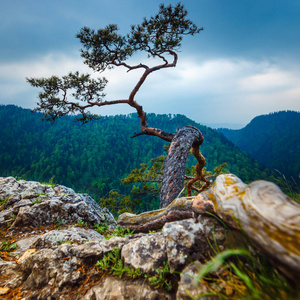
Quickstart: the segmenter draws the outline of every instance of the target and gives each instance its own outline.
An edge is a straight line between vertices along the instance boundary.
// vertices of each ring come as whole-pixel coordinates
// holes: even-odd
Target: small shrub
[[[66,225],[67,222],[65,221],[59,220],[60,219],[56,220],[53,220],[51,221],[54,225],[55,228],[60,229],[61,229],[62,226]]]
[[[73,242],[69,240],[64,240],[66,241],[60,240],[59,243],[62,244],[73,244]]]
[[[133,231],[129,231],[131,230],[127,228],[123,228],[119,226],[117,226],[114,230],[110,231],[108,229],[109,226],[105,223],[103,223],[99,225],[97,224],[94,225],[94,230],[101,234],[105,236],[106,239],[109,239],[115,236],[117,236],[124,237],[128,235],[131,235],[135,232]]]
[[[35,199],[32,203],[32,205],[41,203],[42,202],[42,198],[39,197]]]
[[[8,202],[9,198],[10,197],[7,197],[1,200],[0,201],[0,211],[3,211],[5,208],[4,204]]]
[[[143,277],[147,279],[150,285],[157,289],[160,288],[166,288],[169,292],[172,288],[171,281],[167,277],[171,274],[168,262],[164,262],[163,268],[155,269],[155,275],[143,274],[140,268],[134,269],[124,265],[123,261],[122,261],[120,253],[120,249],[116,248],[110,252],[95,264],[95,267],[100,271],[107,272],[112,275],[121,278],[124,276],[134,279]]]
[[[87,222],[85,222],[81,220],[80,221],[79,220],[75,226],[78,227],[88,227]]]
[[[3,241],[0,245],[0,251],[8,251],[6,252],[14,251],[17,247],[17,243],[14,241]]]
[[[147,274],[146,273],[145,278],[147,278],[150,285],[151,285],[156,289],[162,288],[166,288],[169,292],[172,288],[172,284],[171,281],[166,277],[170,274],[171,274],[168,262],[166,260],[163,264],[163,268],[154,269],[156,274],[152,276]]]

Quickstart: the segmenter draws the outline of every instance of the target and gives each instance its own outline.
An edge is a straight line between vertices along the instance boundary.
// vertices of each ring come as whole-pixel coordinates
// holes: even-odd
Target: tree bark
[[[205,160],[199,152],[199,148],[202,143],[204,139],[201,132],[196,127],[190,126],[185,126],[177,132],[172,140],[168,153],[165,164],[163,172],[163,177],[161,190],[160,195],[160,207],[162,208],[168,206],[172,201],[178,197],[183,189],[184,185],[184,177],[186,169],[186,162],[189,150],[193,147],[194,156],[198,159],[198,165],[199,163],[199,157],[203,158],[201,162],[202,167],[198,168],[201,173],[205,164]]]
[[[165,223],[171,222],[184,219],[191,218],[195,215],[192,209],[192,203],[193,198],[177,198],[170,204],[165,208],[157,210],[146,212],[136,215],[129,213],[124,213],[119,216],[118,221],[118,225],[128,228],[137,232],[148,232],[151,230],[157,230],[162,228]]]

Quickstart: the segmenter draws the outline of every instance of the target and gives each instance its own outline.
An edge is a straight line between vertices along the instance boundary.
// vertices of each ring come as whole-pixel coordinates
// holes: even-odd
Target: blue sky
[[[200,27],[204,26],[204,31],[197,35],[183,40],[177,67],[154,73],[143,85],[136,99],[144,108],[146,112],[183,114],[200,123],[215,123],[246,124],[255,116],[281,110],[300,110],[300,0],[185,0],[181,1],[189,13],[189,18]],[[119,24],[120,32],[126,34],[132,24],[139,24],[143,18],[156,14],[160,3],[177,3],[177,1],[137,0],[43,0],[10,0],[1,2],[0,21],[0,35],[1,39],[0,56],[0,104],[14,104],[26,108],[33,108],[37,100],[38,90],[26,83],[25,77],[47,77],[53,75],[65,75],[70,71],[89,72],[88,67],[83,64],[79,50],[81,46],[75,35],[84,25],[95,29],[102,28],[109,24]],[[101,74],[110,79],[106,90],[107,100],[127,98],[140,75],[139,71],[127,73],[125,69],[115,69]],[[95,111],[100,114],[118,114],[135,112],[128,106],[120,105]],[[133,62],[140,62],[141,57],[133,57]]]

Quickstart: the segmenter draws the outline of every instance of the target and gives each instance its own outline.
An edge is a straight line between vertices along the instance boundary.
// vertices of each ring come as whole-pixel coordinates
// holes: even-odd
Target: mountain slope
[[[99,120],[83,125],[72,122],[71,117],[62,118],[53,125],[47,122],[40,121],[43,115],[11,105],[6,106],[0,106],[0,176],[21,176],[29,180],[42,181],[48,181],[54,177],[54,182],[69,186],[80,192],[87,192],[96,199],[106,196],[110,190],[116,189],[123,193],[129,193],[131,187],[123,186],[120,179],[130,173],[132,169],[140,167],[140,163],[147,162],[152,158],[162,154],[165,142],[158,138],[149,136],[141,136],[133,139],[129,139],[135,132],[139,132],[139,120],[136,114],[104,117]],[[175,132],[177,128],[187,125],[197,126],[203,133],[205,140],[201,149],[207,161],[207,169],[211,170],[222,163],[227,162],[229,170],[245,181],[251,181],[257,179],[272,179],[271,173],[236,147],[221,134],[207,127],[200,125],[181,115],[162,115],[148,114],[148,121],[151,126],[163,129],[170,132]]]
[[[239,130],[221,129],[217,129],[242,150],[246,152],[252,157],[269,168],[278,170],[287,177],[292,177],[296,180],[299,180],[300,168],[300,112],[290,111],[282,111],[271,114],[259,116],[255,118],[245,127]]]

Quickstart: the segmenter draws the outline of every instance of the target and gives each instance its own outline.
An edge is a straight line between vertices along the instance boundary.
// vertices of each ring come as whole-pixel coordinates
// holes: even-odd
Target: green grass
[[[298,184],[294,179],[295,178],[291,178],[291,180],[289,180],[282,174],[277,170],[276,171],[281,175],[281,179],[278,179],[276,180],[278,185],[280,186],[284,193],[288,195],[289,197],[295,201],[300,204],[300,188]]]
[[[8,252],[13,251],[17,248],[17,244],[16,242],[8,241],[3,241],[0,245],[0,251],[6,251]]]
[[[236,242],[247,245],[251,248],[246,247],[232,248],[220,252],[217,246],[212,247],[216,254],[199,269],[198,274],[194,279],[196,285],[205,285],[207,289],[206,293],[201,294],[196,298],[191,296],[192,300],[199,299],[205,296],[212,295],[224,300],[235,299],[242,299],[269,300],[300,299],[300,291],[291,285],[288,281],[274,266],[270,264],[264,256],[260,254],[258,250],[251,244],[246,236],[242,236],[242,240]]]
[[[169,265],[167,261],[163,263],[163,267],[155,269],[152,274],[144,274],[139,268],[135,269],[128,266],[125,266],[121,258],[121,249],[115,248],[101,259],[95,265],[99,272],[103,272],[121,278],[125,277],[134,279],[141,278],[145,278],[151,286],[152,285],[155,289],[163,288],[169,291],[172,289],[172,284],[170,278],[169,278],[171,273],[169,267]]]
[[[78,224],[75,224],[75,227],[88,227],[88,226],[87,222],[85,222],[81,220],[76,223]]]
[[[32,205],[41,203],[42,202],[42,198],[39,197],[35,199],[32,203]]]
[[[127,235],[131,235],[135,232],[127,228],[123,228],[119,226],[115,226],[117,227],[113,230],[109,230],[108,228],[110,227],[105,223],[101,223],[103,224],[95,224],[94,226],[94,230],[101,234],[105,236],[106,239],[109,239],[116,236],[124,237]]]
[[[1,200],[0,201],[0,211],[3,211],[5,208],[4,204],[8,202],[9,198],[10,197],[7,197]]]

